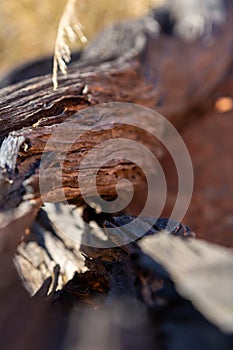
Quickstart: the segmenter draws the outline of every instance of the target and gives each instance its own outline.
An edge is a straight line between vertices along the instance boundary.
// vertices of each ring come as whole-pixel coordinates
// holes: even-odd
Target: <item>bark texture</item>
[[[205,130],[209,128],[216,98],[223,96],[232,97],[233,82],[232,78],[233,12],[230,0],[227,5],[227,19],[220,25],[213,25],[212,37],[203,36],[191,42],[184,41],[179,28],[179,19],[172,19],[167,9],[156,10],[141,19],[122,23],[105,30],[82,52],[77,54],[78,60],[70,66],[67,76],[59,77],[59,89],[53,92],[51,74],[23,81],[0,90],[1,147],[0,152],[0,251],[1,255],[0,302],[2,313],[0,330],[3,349],[84,349],[108,349],[114,345],[114,349],[209,349],[231,349],[233,327],[232,312],[232,253],[230,249],[213,246],[193,239],[194,233],[184,224],[155,218],[141,218],[130,230],[124,227],[136,218],[120,213],[117,217],[90,208],[83,197],[83,191],[90,200],[96,201],[96,191],[92,176],[96,171],[98,194],[105,200],[113,201],[117,196],[116,185],[123,179],[128,179],[139,194],[139,207],[146,192],[145,175],[137,164],[126,158],[133,152],[133,147],[127,148],[120,142],[98,148],[99,144],[121,138],[139,142],[165,163],[163,146],[149,134],[164,135],[164,125],[159,118],[154,118],[153,110],[161,113],[180,130],[195,119],[196,131],[183,131],[195,150],[195,139],[201,135],[196,120],[207,115]],[[201,212],[204,195],[200,184],[201,199],[194,196],[197,211]],[[95,146],[100,152],[91,154],[91,162],[81,167],[82,161]],[[143,168],[151,172],[151,159],[142,157]],[[136,112],[142,125],[130,126]],[[204,152],[199,148],[203,161],[199,166],[206,170]],[[78,237],[75,242],[70,239],[72,229]],[[13,75],[2,83],[14,82]],[[212,130],[210,136],[213,144],[216,135]],[[82,184],[76,179],[84,172]],[[171,169],[169,184],[175,179]],[[43,199],[51,203],[43,208]],[[141,105],[135,111],[131,104]],[[99,164],[105,159],[109,160],[99,168]],[[137,211],[137,205],[126,210]],[[71,206],[64,204],[64,195]],[[123,110],[120,102],[128,103]],[[121,151],[126,153],[124,157],[118,157]],[[40,61],[36,69],[43,69]],[[147,132],[141,128],[146,124]]]

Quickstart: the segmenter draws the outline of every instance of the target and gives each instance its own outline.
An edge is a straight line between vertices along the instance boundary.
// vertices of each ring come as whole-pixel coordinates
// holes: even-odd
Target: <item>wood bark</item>
[[[1,90],[0,95],[1,101],[0,106],[1,130],[0,135],[2,139],[13,130],[16,138],[24,137],[25,141],[17,162],[18,173],[11,175],[13,182],[18,184],[33,173],[37,173],[45,142],[60,123],[65,121],[69,116],[84,108],[111,101],[136,103],[157,110],[173,122],[175,126],[182,126],[196,115],[207,109],[213,103],[212,96],[221,88],[227,74],[232,68],[231,48],[232,44],[232,30],[231,21],[232,11],[229,10],[227,20],[222,26],[217,28],[211,41],[207,42],[198,40],[190,45],[176,37],[162,34],[158,37],[148,33],[143,47],[133,55],[116,59],[112,61],[86,67],[83,62],[74,65],[69,71],[67,77],[61,77],[59,83],[60,88],[56,91],[52,90],[51,76],[36,78]],[[121,162],[117,165],[111,165],[100,176],[100,191],[100,195],[110,199],[115,197],[116,169],[125,173],[128,178],[132,180],[132,173],[136,170],[130,165]],[[71,171],[74,161],[78,166],[79,162],[80,149],[85,148],[82,141],[74,145],[74,157],[68,154],[67,162],[72,165],[64,171],[64,178],[65,188],[69,188],[68,199],[74,198],[78,202],[82,200],[78,186],[74,184],[74,175]],[[86,134],[84,139],[92,145],[92,140],[100,141],[112,133],[118,136],[130,134],[126,126],[122,126],[117,131],[113,125],[103,132]],[[138,172],[134,182],[135,186],[141,186],[143,175]],[[90,122],[94,129],[99,116],[91,116]],[[9,201],[2,196],[1,206],[7,208]],[[59,200],[59,190],[49,199],[55,201]],[[63,123],[61,131],[65,133],[65,138],[68,124]],[[12,185],[12,191],[15,197],[20,198],[19,194]],[[139,136],[136,130],[132,133],[137,140]],[[53,176],[56,177],[56,170],[52,168]],[[80,129],[86,124],[81,122]],[[142,144],[145,140],[142,134]],[[75,121],[80,124],[78,117]],[[182,51],[182,61],[180,54]]]
[[[110,348],[111,344],[108,333],[118,341],[121,337],[125,339],[123,348],[145,348],[169,348],[168,339],[174,339],[181,342],[181,349],[187,348],[194,338],[205,344],[205,335],[209,334],[217,350],[224,344],[226,349],[231,349],[232,337],[223,333],[232,332],[232,319],[229,315],[232,304],[228,293],[232,287],[231,279],[232,253],[189,240],[174,240],[162,232],[164,228],[155,219],[144,219],[131,235],[144,235],[149,221],[153,220],[152,229],[138,242],[114,248],[102,249],[71,242],[57,226],[58,218],[53,219],[54,210],[70,230],[69,215],[62,204],[53,204],[51,208],[40,210],[42,203],[42,194],[50,203],[62,201],[61,184],[69,202],[75,204],[74,210],[84,203],[80,187],[76,180],[82,158],[96,145],[106,140],[122,137],[138,141],[161,157],[161,145],[140,129],[120,124],[102,109],[97,109],[95,113],[89,113],[87,108],[109,102],[129,102],[159,111],[180,128],[194,118],[200,117],[213,106],[213,98],[223,93],[228,93],[232,87],[232,24],[233,11],[229,10],[227,21],[215,30],[211,41],[198,40],[187,44],[175,35],[144,33],[144,45],[131,54],[112,58],[107,61],[105,56],[96,63],[90,56],[95,43],[84,51],[83,59],[73,65],[66,76],[59,77],[59,90],[53,91],[50,75],[32,79],[0,90],[1,141],[7,136],[1,148],[0,177],[1,189],[0,202],[1,214],[0,221],[2,272],[0,293],[7,294],[6,303],[10,308],[4,307],[1,327],[3,346],[8,349],[43,348],[56,349],[63,346],[67,349],[99,346],[101,350]],[[98,172],[98,191],[103,198],[110,200],[116,198],[116,185],[121,178],[129,179],[136,189],[141,189],[145,179],[143,173],[133,163],[120,159],[108,163]],[[98,242],[103,226],[106,231],[113,226],[121,227],[131,219],[128,215],[115,218],[108,215],[99,214],[86,206],[82,215],[89,224],[86,229]],[[215,274],[216,263],[210,264],[210,256],[221,262],[220,277],[211,281],[211,287],[206,285],[209,279],[198,281],[192,276],[192,267],[200,271],[200,253],[204,264]],[[83,187],[88,187],[90,198],[95,193],[88,179],[101,160],[98,156],[92,159],[92,167],[85,168],[87,176]],[[177,234],[184,238],[192,236],[192,232],[177,222],[174,227],[168,230],[170,234]],[[12,253],[29,227],[31,232],[19,246],[14,257],[14,263],[24,285],[20,283],[11,259]],[[61,177],[59,171],[66,145],[72,146],[68,152]],[[229,281],[229,287],[218,301],[218,293],[222,293],[220,280]],[[46,146],[47,157],[43,173],[40,173],[41,158]],[[207,291],[212,303],[203,306],[202,290]],[[80,137],[71,144],[69,137],[78,126]],[[153,130],[161,127],[152,121],[146,128]],[[49,138],[57,132],[56,142],[48,143]],[[124,117],[120,108],[116,112],[120,122]],[[213,316],[215,308],[218,312],[225,311],[217,319]],[[87,233],[83,227],[76,228],[81,236]],[[39,178],[44,184],[44,193],[40,193]],[[114,160],[117,149],[110,149]],[[194,302],[198,312],[186,299]],[[17,338],[17,344],[11,336],[12,331]],[[146,168],[150,169],[150,163],[145,159]],[[30,299],[25,290],[35,297]],[[187,335],[182,336],[186,325]],[[15,317],[21,311],[23,317]],[[127,234],[122,227],[122,236]],[[118,238],[109,236],[114,242]],[[221,277],[223,269],[227,274]],[[178,323],[176,313],[180,314]],[[197,289],[194,294],[190,289]]]

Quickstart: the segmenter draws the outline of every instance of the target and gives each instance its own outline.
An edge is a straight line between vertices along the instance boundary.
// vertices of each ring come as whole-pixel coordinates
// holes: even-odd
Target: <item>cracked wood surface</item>
[[[0,135],[3,139],[9,132],[18,130],[17,137],[24,135],[32,145],[31,150],[33,155],[33,148],[37,149],[36,139],[47,139],[56,125],[62,123],[71,115],[78,111],[94,105],[113,101],[122,102],[130,102],[154,109],[160,112],[173,122],[175,126],[181,126],[185,124],[202,110],[204,112],[212,103],[212,94],[220,89],[228,72],[231,68],[232,60],[231,55],[232,37],[231,33],[232,29],[231,22],[232,11],[229,11],[228,20],[216,30],[211,41],[207,42],[199,40],[189,44],[173,36],[159,35],[148,35],[145,45],[136,56],[128,57],[85,67],[80,63],[76,63],[70,68],[67,76],[60,77],[60,86],[57,91],[53,91],[49,76],[37,78],[11,86],[0,91],[0,117],[2,126]],[[38,168],[41,150],[39,150],[34,160],[30,159],[30,163],[34,163],[34,171]],[[93,116],[90,120],[94,128],[96,121]],[[122,133],[126,135],[128,131],[126,126]],[[70,185],[72,186],[72,174],[70,173]],[[182,63],[179,55],[182,51]],[[105,137],[105,130],[103,130],[103,140]],[[110,197],[116,195],[111,191]],[[21,165],[18,161],[19,173]],[[75,191],[73,196],[78,197]],[[28,171],[23,169],[24,174]],[[32,169],[33,164],[29,164]]]
[[[231,21],[233,13],[230,8],[228,12],[227,20],[222,26],[215,28],[210,42],[200,39],[191,43],[186,43],[174,35],[166,35],[162,29],[159,36],[155,33],[146,33],[142,47],[131,54],[112,59],[108,62],[101,62],[101,56],[95,65],[92,58],[88,62],[88,66],[81,60],[71,66],[67,75],[59,77],[59,90],[53,91],[50,75],[29,80],[5,88],[0,91],[0,113],[1,127],[0,136],[2,140],[10,133],[14,137],[18,138],[25,137],[25,142],[20,149],[17,161],[17,171],[3,169],[1,177],[4,184],[1,189],[1,207],[3,211],[16,206],[21,202],[25,191],[23,183],[26,178],[31,177],[38,184],[38,170],[45,142],[58,125],[62,125],[61,129],[67,136],[66,127],[72,124],[68,118],[79,111],[98,104],[109,102],[130,102],[154,109],[162,113],[178,127],[184,126],[190,119],[202,115],[209,109],[213,102],[212,97],[225,89],[228,72],[232,71],[232,28]],[[137,130],[132,131],[126,126],[120,127],[112,124],[97,132],[85,133],[85,147],[80,141],[74,144],[73,150],[68,156],[62,180],[66,194],[71,202],[78,204],[84,203],[76,181],[77,167],[80,163],[80,149],[86,152],[96,143],[104,140],[114,133],[116,137],[131,135],[134,140],[140,139],[145,146],[152,144],[147,136]],[[98,179],[100,195],[107,199],[114,199],[116,195],[115,186],[119,179],[123,177],[130,179],[136,189],[141,187],[145,180],[142,172],[132,164],[123,161],[111,162],[99,172]],[[57,201],[61,199],[60,187],[56,187],[56,162],[51,160],[51,166],[44,179],[51,181],[52,185],[46,197],[51,201]],[[159,158],[161,154],[159,145],[155,142],[153,149]],[[98,116],[92,116],[89,121],[94,128],[98,120]],[[93,52],[94,44],[85,50],[84,57],[88,57],[88,51]],[[81,129],[83,124],[77,113],[76,120]],[[5,185],[8,180],[13,181],[12,185]],[[62,141],[58,147],[62,148]],[[182,51],[182,63],[180,54]],[[89,187],[90,196],[92,191]],[[92,171],[87,169],[87,173]]]
[[[187,115],[189,119],[203,113],[212,103],[212,94],[230,87],[224,84],[227,73],[232,69],[231,54],[232,27],[228,21],[224,29],[219,29],[214,41],[208,45],[199,42],[187,45],[177,38],[164,36],[157,38],[150,37],[142,53],[126,62],[112,62],[104,65],[85,68],[73,66],[66,77],[60,78],[60,89],[53,93],[49,76],[35,79],[4,89],[0,92],[1,100],[2,140],[10,131],[13,138],[24,137],[17,159],[17,171],[3,163],[1,177],[2,193],[1,204],[5,234],[11,237],[17,233],[21,237],[27,227],[31,226],[32,234],[20,246],[15,256],[15,263],[28,290],[33,293],[43,284],[32,301],[20,284],[9,257],[1,256],[1,277],[2,309],[1,340],[7,349],[43,348],[56,349],[64,343],[65,348],[73,347],[74,340],[78,347],[99,344],[101,349],[108,349],[114,337],[124,336],[126,346],[153,349],[159,339],[163,338],[163,348],[170,348],[170,338],[175,339],[185,350],[194,340],[208,347],[205,334],[209,334],[211,345],[218,350],[224,344],[226,349],[231,349],[232,337],[224,334],[197,312],[189,302],[178,295],[174,285],[180,275],[180,265],[184,266],[183,256],[191,269],[193,256],[190,252],[191,242],[163,240],[163,236],[145,238],[137,245],[105,250],[69,245],[67,238],[61,237],[53,226],[39,217],[30,225],[41,204],[38,186],[38,169],[44,146],[52,132],[63,122],[64,131],[72,129],[76,123],[85,130],[85,122],[77,116],[68,120],[75,112],[99,103],[111,101],[127,101],[158,109],[179,127],[185,124]],[[115,197],[116,174],[124,173],[134,181],[136,186],[142,186],[143,175],[137,172],[133,165],[122,162],[108,164],[100,175],[102,195],[109,199]],[[131,135],[136,141],[139,137],[146,146],[152,146],[151,140],[136,129],[132,132],[130,128],[109,123],[104,127],[85,134],[85,153],[93,145],[113,134],[117,136]],[[75,175],[72,170],[80,156],[82,137],[69,154],[63,179],[68,198],[78,204],[82,201],[78,188],[74,186]],[[215,263],[212,270],[219,286],[220,277],[224,277],[231,284],[231,270],[222,266],[232,266],[232,253],[223,258],[221,268],[230,275],[216,276]],[[56,177],[56,163],[52,157],[47,162],[51,167],[46,180]],[[55,180],[55,187],[47,192],[51,201],[60,200]],[[226,330],[232,329],[223,320],[210,319]],[[49,151],[62,150],[64,143],[52,145]],[[203,245],[199,241],[192,246],[203,253]],[[203,261],[195,250],[194,261],[202,265]],[[188,273],[191,288],[196,287],[196,280],[192,281],[192,273]],[[95,115],[88,119],[94,126],[99,117]],[[218,289],[209,291],[218,299]],[[120,227],[127,217],[119,217]],[[156,251],[155,242],[160,243],[160,251]],[[13,239],[14,249],[18,245],[19,240]],[[76,267],[78,271],[73,278],[69,280]],[[154,143],[154,150],[159,151],[159,145]],[[92,213],[89,220],[96,220],[96,216]],[[207,252],[221,254],[210,248]],[[83,313],[82,305],[89,305]],[[83,330],[92,329],[91,335]],[[122,304],[114,298],[120,296]],[[184,55],[180,63],[180,51]],[[52,279],[53,274],[54,284],[50,290]],[[56,264],[60,263],[60,273]],[[181,245],[183,255],[179,254]],[[111,333],[111,339],[105,337]],[[91,271],[84,271],[87,266]],[[210,281],[204,277],[204,282]]]

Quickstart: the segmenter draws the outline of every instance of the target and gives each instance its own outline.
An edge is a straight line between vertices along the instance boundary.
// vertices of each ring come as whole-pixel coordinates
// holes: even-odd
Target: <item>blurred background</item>
[[[26,61],[35,59],[43,56],[52,55],[56,36],[57,27],[67,1],[68,0],[1,0],[0,5],[0,57],[1,61],[0,70],[0,74]],[[163,0],[110,0],[82,0],[77,2],[77,14],[86,35],[89,39],[93,37],[99,29],[108,24],[123,18],[127,18],[141,15],[147,11],[150,7],[163,2]],[[75,46],[76,50],[80,47],[81,43],[77,40]]]

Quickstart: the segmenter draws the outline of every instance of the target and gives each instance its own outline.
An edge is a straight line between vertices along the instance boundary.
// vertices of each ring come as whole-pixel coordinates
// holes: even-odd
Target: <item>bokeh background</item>
[[[1,62],[0,69],[0,73],[3,73],[19,64],[23,63],[28,60],[32,60],[44,56],[51,55],[53,52],[58,24],[67,1],[68,0],[0,0],[0,58]],[[141,15],[147,11],[150,7],[163,2],[163,0],[81,0],[77,2],[77,14],[86,35],[90,40],[100,28],[108,24],[123,18],[127,18]],[[77,40],[75,48],[80,47],[81,43]]]

